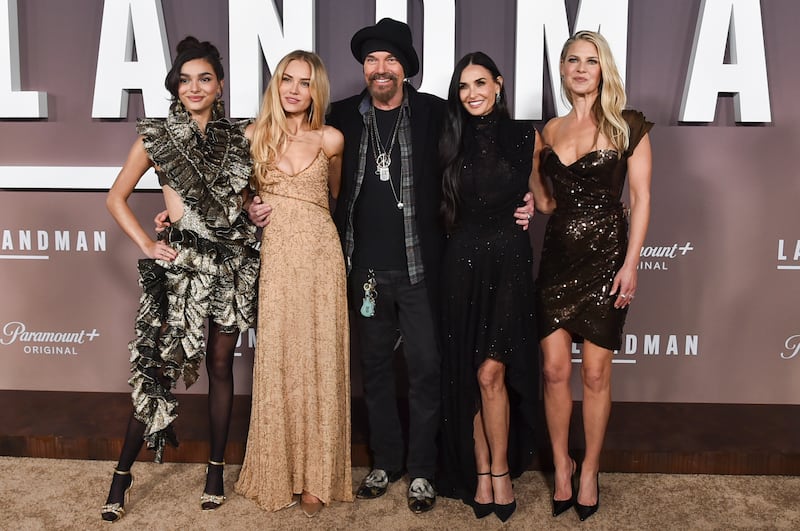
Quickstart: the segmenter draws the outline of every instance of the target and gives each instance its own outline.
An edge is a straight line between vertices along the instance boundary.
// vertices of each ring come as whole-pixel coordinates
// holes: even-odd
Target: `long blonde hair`
[[[592,43],[597,50],[601,71],[601,80],[598,88],[599,96],[594,102],[592,110],[598,126],[598,136],[601,132],[614,147],[620,157],[628,147],[629,141],[629,128],[621,114],[626,104],[626,96],[623,82],[616,65],[609,45],[606,39],[597,32],[589,31],[579,31],[567,40],[563,46],[560,58],[562,65],[566,59],[569,47],[577,41],[582,40]],[[573,94],[564,84],[562,79],[562,91],[568,102],[573,104]]]
[[[328,75],[321,59],[316,53],[300,50],[294,50],[281,59],[271,78],[263,98],[259,114],[256,119],[250,151],[254,162],[254,173],[251,184],[257,189],[259,177],[263,177],[268,169],[274,165],[286,147],[290,133],[287,124],[286,115],[281,103],[279,87],[287,66],[294,60],[305,61],[311,68],[310,87],[312,102],[307,112],[310,129],[320,129],[325,124],[325,116],[330,100],[330,87]]]

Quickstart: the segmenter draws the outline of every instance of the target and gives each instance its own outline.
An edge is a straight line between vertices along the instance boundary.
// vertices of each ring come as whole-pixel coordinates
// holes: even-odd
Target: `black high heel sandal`
[[[556,517],[562,514],[571,508],[572,508],[576,500],[574,479],[577,469],[576,463],[573,458],[571,461],[572,471],[570,478],[571,494],[570,498],[563,500],[555,500],[555,484],[553,489],[552,506],[552,516]]]
[[[130,482],[123,492],[123,499],[122,503],[115,502],[113,503],[107,503],[101,507],[101,516],[102,520],[113,523],[121,519],[125,514],[124,505],[128,502],[134,479],[130,471],[120,471],[114,468],[114,475],[130,477]]]
[[[485,503],[479,503],[473,499],[471,505],[475,515],[476,519],[480,519],[484,518],[493,512],[495,507],[493,502]],[[486,472],[482,473],[477,473],[478,476],[483,476],[490,475],[490,472]]]
[[[511,503],[506,504],[502,504],[494,503],[494,512],[497,517],[503,522],[507,521],[515,511],[517,506],[515,498]],[[509,475],[510,471],[498,475],[492,474],[491,475],[492,478],[499,478],[504,476]]]
[[[227,499],[224,494],[220,495],[209,494],[204,491],[200,498],[200,502],[202,510],[217,510]],[[226,464],[224,461],[220,462],[209,460],[209,464],[206,468],[206,475],[209,471],[209,466],[218,466],[222,467]]]
[[[599,472],[596,476],[597,488],[597,502],[593,505],[584,505],[577,502],[577,496],[575,499],[575,510],[579,517],[580,521],[584,521],[598,511],[599,505],[600,496],[599,477]]]

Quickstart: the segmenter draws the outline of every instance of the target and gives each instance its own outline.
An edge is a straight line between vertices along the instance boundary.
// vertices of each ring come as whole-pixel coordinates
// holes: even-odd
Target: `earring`
[[[497,92],[496,95],[495,100],[495,104],[497,104],[499,103],[501,99],[500,92]]]
[[[308,115],[308,122],[311,123],[313,118],[314,111],[313,102],[309,108]]]
[[[221,119],[225,117],[225,112],[224,101],[222,97],[221,93],[219,93],[217,98],[214,103],[212,109],[212,118],[215,120]]]

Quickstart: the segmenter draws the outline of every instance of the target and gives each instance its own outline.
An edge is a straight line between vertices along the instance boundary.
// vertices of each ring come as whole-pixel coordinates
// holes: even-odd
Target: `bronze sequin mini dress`
[[[615,296],[609,295],[614,277],[623,264],[628,244],[628,224],[621,198],[627,172],[627,161],[642,138],[652,126],[639,111],[623,111],[623,117],[630,127],[629,148],[619,157],[617,151],[610,149],[589,152],[568,166],[563,164],[553,150],[547,145],[542,151],[540,168],[543,175],[551,180],[557,208],[548,221],[545,234],[537,284],[537,318],[539,335],[542,339],[561,327],[571,333],[575,341],[586,339],[604,348],[618,350],[621,346],[623,328],[628,308],[614,309]]]

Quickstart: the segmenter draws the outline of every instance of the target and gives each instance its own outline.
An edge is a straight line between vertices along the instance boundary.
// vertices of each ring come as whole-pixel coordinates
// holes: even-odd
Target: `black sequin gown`
[[[476,371],[488,357],[506,364],[506,382],[511,408],[508,459],[512,476],[516,477],[526,469],[533,457],[538,378],[537,345],[534,317],[534,288],[532,274],[532,255],[529,234],[516,225],[513,213],[527,191],[533,151],[534,131],[531,123],[499,118],[494,113],[484,118],[470,118],[465,133],[465,158],[460,183],[461,204],[458,225],[448,238],[445,252],[442,283],[443,293],[442,321],[443,341],[442,465],[437,486],[440,494],[469,501],[473,498],[477,481],[474,452],[473,421],[481,403]]]
[[[587,339],[598,346],[613,350],[620,349],[627,308],[613,308],[616,296],[608,296],[614,277],[623,264],[628,244],[628,223],[620,200],[627,173],[627,163],[635,148],[653,124],[645,120],[644,115],[636,111],[622,111],[630,130],[629,148],[619,158],[616,150],[601,150],[589,152],[568,166],[564,165],[549,145],[542,149],[541,173],[551,180],[557,208],[550,218],[546,229],[537,284],[537,320],[540,337],[544,338],[559,328],[569,331],[577,342]]]

